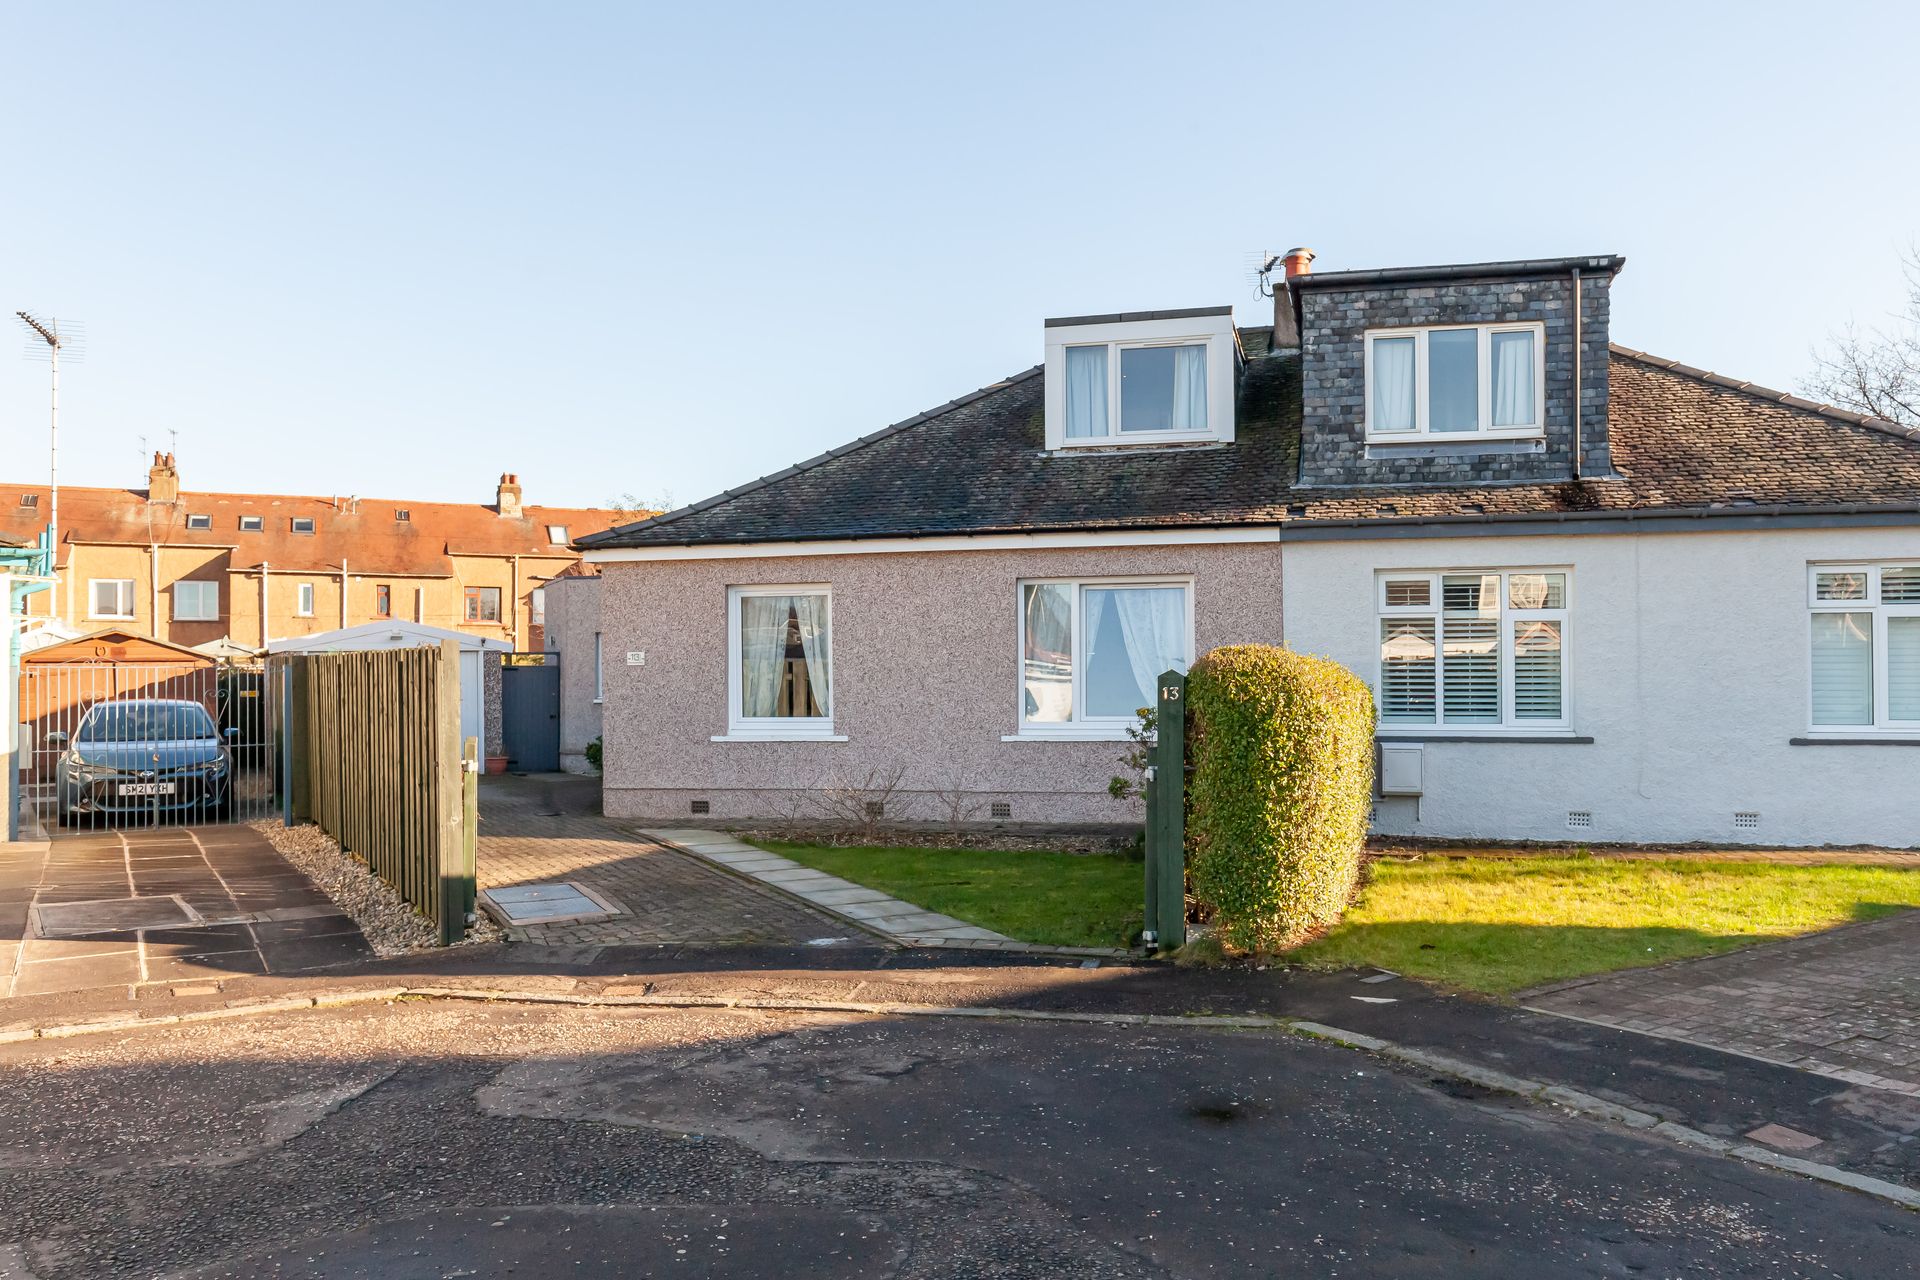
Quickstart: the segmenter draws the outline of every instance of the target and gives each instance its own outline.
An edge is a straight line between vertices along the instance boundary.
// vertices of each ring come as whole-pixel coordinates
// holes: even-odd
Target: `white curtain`
[[[820,716],[830,716],[828,601],[824,595],[801,595],[790,598],[794,614],[797,618],[812,699]]]
[[[1138,706],[1152,705],[1156,700],[1157,680],[1166,669],[1187,667],[1184,594],[1179,588],[1123,588],[1095,592],[1108,598],[1107,608],[1117,611],[1128,660],[1142,699]]]
[[[1202,431],[1208,428],[1207,394],[1206,347],[1199,345],[1174,347],[1172,430]]]
[[[1066,436],[1073,439],[1109,435],[1108,392],[1108,349],[1104,346],[1072,346],[1066,348]]]
[[[1066,722],[1072,720],[1071,587],[1064,583],[1027,584],[1024,605],[1024,719],[1038,722]]]
[[[1372,343],[1370,429],[1375,432],[1413,431],[1414,425],[1415,349],[1413,338],[1378,339]]]
[[[747,717],[768,717],[776,715],[791,603],[791,598],[783,596],[742,596],[740,600],[741,714]]]
[[[1497,333],[1492,335],[1492,426],[1497,427],[1522,427],[1535,425],[1534,353],[1534,335],[1529,332]]]

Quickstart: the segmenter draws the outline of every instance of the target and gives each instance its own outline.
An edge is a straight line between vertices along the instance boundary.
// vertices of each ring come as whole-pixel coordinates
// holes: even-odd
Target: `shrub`
[[[1191,728],[1188,830],[1193,891],[1229,948],[1263,950],[1290,947],[1337,920],[1354,894],[1367,827],[1373,776],[1374,707],[1370,690],[1356,675],[1330,660],[1305,656],[1273,646],[1247,645],[1218,648],[1201,657],[1189,674],[1186,699]]]
[[[596,772],[603,771],[603,737],[597,737],[586,745],[583,753],[587,761]]]

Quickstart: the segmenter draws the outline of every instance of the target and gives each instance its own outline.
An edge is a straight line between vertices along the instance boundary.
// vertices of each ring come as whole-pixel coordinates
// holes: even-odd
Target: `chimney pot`
[[[1283,265],[1288,279],[1309,274],[1311,269],[1311,263],[1317,255],[1309,248],[1297,247],[1283,255]]]

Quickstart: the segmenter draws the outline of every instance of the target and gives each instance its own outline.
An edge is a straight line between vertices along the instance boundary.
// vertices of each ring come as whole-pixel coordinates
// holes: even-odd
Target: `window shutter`
[[[1883,570],[1881,581],[1881,599],[1883,603],[1920,603],[1920,567],[1908,566]]]
[[[1501,722],[1499,632],[1496,618],[1462,618],[1449,615],[1444,619],[1443,654],[1444,719],[1448,724]]]
[[[1383,620],[1381,626],[1381,665],[1380,716],[1382,723],[1433,724],[1435,719],[1435,621],[1431,618],[1397,618]]]
[[[1819,725],[1869,725],[1873,723],[1872,615],[1868,613],[1815,613],[1812,618],[1812,697],[1813,723]]]
[[[1920,617],[1890,617],[1887,622],[1888,686],[1889,719],[1920,722]]]
[[[1559,720],[1562,716],[1562,657],[1561,624],[1553,621],[1521,621],[1514,626],[1514,713],[1517,720]]]

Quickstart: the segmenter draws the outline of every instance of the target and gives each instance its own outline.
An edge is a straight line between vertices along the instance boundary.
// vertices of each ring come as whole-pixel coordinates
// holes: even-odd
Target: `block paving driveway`
[[[527,925],[507,930],[509,939],[551,945],[719,945],[807,943],[832,939],[868,946],[875,941],[844,922],[809,909],[790,898],[714,868],[601,817],[598,779],[558,775],[485,777],[482,782],[478,877],[481,890],[569,881],[584,885],[617,908],[620,913],[601,921]]]
[[[1881,919],[1711,957],[1564,984],[1524,999],[1528,1007],[1625,1029],[1751,1055],[1859,1084],[1920,1096],[1920,911],[1909,910]]]
[[[360,928],[258,833],[243,825],[101,831],[58,835],[45,851],[0,853],[0,996],[26,996],[109,987],[199,983],[241,975],[308,972],[373,956]]]

